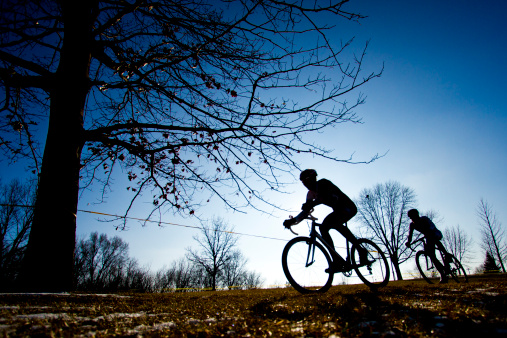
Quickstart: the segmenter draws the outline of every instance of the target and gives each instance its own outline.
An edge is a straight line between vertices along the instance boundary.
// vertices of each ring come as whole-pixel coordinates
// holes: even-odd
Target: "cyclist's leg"
[[[432,238],[426,237],[426,245],[425,250],[432,261],[435,267],[439,272],[441,276],[441,281],[443,282],[447,281],[447,275],[443,266],[440,261],[436,256],[435,249],[436,246],[438,241]]]
[[[448,270],[449,268],[450,261],[452,260],[450,255],[448,253],[444,246],[440,240],[436,240],[436,242],[435,243],[437,248],[444,253],[444,259],[445,269]]]
[[[332,228],[340,231],[336,226],[336,225],[339,220],[338,213],[333,212],[327,216],[323,221],[320,227],[320,232],[323,238],[327,244],[334,248],[334,243],[331,236],[329,232]],[[339,267],[345,265],[346,261],[341,257],[333,252],[331,252],[331,255],[335,264]],[[355,241],[355,236],[354,239]]]
[[[346,208],[345,208],[341,210],[335,210],[324,219],[323,224],[325,224],[328,229],[332,228],[336,230],[350,242],[353,244],[357,244],[357,239],[350,230],[350,229],[343,224],[347,223],[355,214],[354,212]]]
[[[335,229],[353,245],[357,245],[361,259],[362,264],[368,264],[367,254],[367,250],[361,251],[360,247],[358,244],[358,240],[350,230],[347,226],[343,225],[347,222],[355,215],[355,211],[349,209],[345,208],[341,210],[335,210],[325,218],[322,224],[321,229],[321,233],[323,237],[327,243],[328,239],[332,242],[331,236],[329,234],[329,229]],[[342,258],[338,261],[344,261]]]

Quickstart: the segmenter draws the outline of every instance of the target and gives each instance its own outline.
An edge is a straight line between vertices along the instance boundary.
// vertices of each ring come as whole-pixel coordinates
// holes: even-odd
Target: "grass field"
[[[426,337],[485,337],[507,336],[507,276],[503,274],[472,276],[467,284],[430,285],[418,280],[392,282],[377,292],[371,292],[365,285],[343,285],[334,287],[326,293],[315,295],[302,295],[292,289],[265,289],[242,291],[194,292],[183,293],[102,295],[94,294],[0,294],[0,334],[10,337],[77,337],[110,337],[114,336],[151,337],[163,336],[208,337],[224,336],[233,337],[281,336],[290,337],[355,337],[359,336]]]

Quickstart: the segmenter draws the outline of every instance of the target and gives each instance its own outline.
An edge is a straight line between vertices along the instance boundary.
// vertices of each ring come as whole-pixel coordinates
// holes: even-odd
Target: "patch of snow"
[[[45,319],[57,319],[70,320],[71,318],[68,314],[64,313],[40,313],[36,314],[24,314],[15,316],[14,318],[19,319],[31,319],[29,320],[36,319],[40,319],[38,320]]]
[[[18,310],[21,308],[18,306],[2,306],[1,308],[0,306],[0,310]]]
[[[54,296],[74,296],[85,297],[94,296],[105,297],[126,298],[131,298],[131,296],[120,295],[114,294],[75,294],[66,292],[58,293],[47,293],[41,292],[43,293],[0,293],[0,295],[13,295],[32,296],[36,295],[41,296],[45,296],[49,295]]]

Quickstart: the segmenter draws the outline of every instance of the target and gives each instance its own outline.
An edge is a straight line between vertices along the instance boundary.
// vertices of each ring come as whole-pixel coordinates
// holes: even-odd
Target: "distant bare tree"
[[[193,237],[199,246],[197,251],[191,248],[187,248],[187,257],[191,262],[205,270],[211,289],[214,291],[216,290],[219,280],[220,275],[224,273],[224,270],[234,257],[235,253],[235,248],[238,238],[234,236],[231,232],[233,228],[228,226],[222,219],[216,218],[207,225],[203,224],[201,228],[201,235]]]
[[[28,182],[23,184],[18,180],[13,180],[9,184],[5,185],[0,182],[0,289],[12,288],[19,272],[21,263],[27,243],[31,224],[33,216],[33,209],[27,206],[32,206],[35,198],[35,192],[34,185]]]
[[[261,275],[253,271],[248,271],[246,268],[248,261],[239,250],[235,250],[231,255],[231,259],[227,262],[220,279],[221,284],[226,287],[230,289],[237,288],[246,289],[253,288],[257,288],[261,286],[263,282]]]
[[[360,220],[369,237],[381,247],[390,258],[393,269],[396,273],[397,279],[402,281],[403,277],[400,269],[400,265],[411,257],[411,252],[405,245],[407,239],[409,227],[407,221],[408,220],[407,211],[413,208],[416,198],[415,192],[410,188],[403,186],[398,182],[390,181],[386,183],[378,184],[370,189],[363,189],[360,193],[360,197],[357,203]]]
[[[174,274],[170,267],[168,268],[164,267],[163,269],[159,270],[155,273],[154,286],[156,291],[161,292],[163,292],[172,291],[173,287],[172,283],[174,278]]]
[[[481,247],[493,257],[500,266],[503,272],[506,273],[505,263],[507,259],[507,249],[506,234],[502,225],[498,220],[490,205],[485,200],[481,199],[478,205],[477,214],[480,220],[480,229],[482,236],[482,240]]]
[[[151,292],[155,291],[155,279],[148,267],[141,267],[136,259],[132,258],[129,258],[124,269],[124,273],[120,274],[118,289],[121,290],[134,290],[144,292]]]
[[[234,250],[231,254],[224,267],[223,272],[221,276],[221,280],[225,286],[226,286],[230,289],[239,287],[243,285],[246,272],[245,268],[247,260],[239,250]]]
[[[186,259],[182,258],[173,262],[170,268],[165,268],[158,271],[155,276],[155,289],[162,292],[169,291],[187,291],[193,289],[198,289],[199,277],[192,263]]]
[[[473,242],[472,238],[458,225],[454,227],[446,228],[443,232],[443,237],[442,241],[447,251],[454,255],[462,264],[462,265],[466,265],[467,261],[469,261],[469,258],[472,253],[471,250]]]
[[[117,289],[122,285],[126,270],[130,260],[128,254],[128,245],[120,238],[116,236],[110,240],[106,234],[100,234],[93,232],[87,240],[81,239],[76,247],[75,259],[76,281],[78,289],[91,290]]]
[[[245,273],[244,283],[244,287],[248,288],[249,289],[258,288],[262,286],[264,282],[264,281],[260,274],[254,271],[249,271]]]

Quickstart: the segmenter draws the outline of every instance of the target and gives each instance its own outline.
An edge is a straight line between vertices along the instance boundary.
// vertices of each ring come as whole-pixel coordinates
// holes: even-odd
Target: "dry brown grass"
[[[362,285],[338,286],[323,294],[313,295],[302,295],[291,289],[153,294],[100,295],[22,295],[18,294],[0,295],[0,307],[1,313],[0,332],[5,336],[19,337],[24,336],[91,336],[99,337],[122,336],[220,336],[243,337],[266,336],[345,337],[368,336],[430,336],[434,337],[507,336],[507,276],[503,275],[474,277],[466,284],[429,285],[421,281],[390,282],[388,286],[375,293]]]

